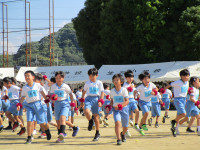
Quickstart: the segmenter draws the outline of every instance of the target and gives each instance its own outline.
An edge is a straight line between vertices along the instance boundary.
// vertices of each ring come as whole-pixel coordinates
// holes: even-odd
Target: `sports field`
[[[116,145],[116,140],[114,128],[114,122],[112,117],[109,121],[110,125],[108,128],[104,128],[102,123],[100,131],[101,137],[97,143],[92,141],[95,131],[87,131],[87,127],[88,123],[85,117],[79,116],[75,116],[75,125],[78,125],[81,129],[76,138],[72,138],[71,133],[73,132],[68,130],[68,126],[66,131],[68,135],[65,139],[65,143],[59,144],[55,143],[57,136],[57,130],[51,126],[52,140],[48,141],[45,139],[38,139],[39,134],[35,135],[34,138],[33,143],[29,145],[25,145],[25,139],[27,135],[23,135],[20,137],[15,134],[19,131],[19,127],[16,132],[7,131],[3,131],[0,135],[0,150],[12,150],[16,149],[17,150],[21,149],[32,150],[48,150],[52,149],[57,150],[78,150],[82,149],[87,150],[95,149],[100,150],[114,150],[121,149],[126,150],[130,149],[135,150],[133,149],[142,150],[174,150],[172,149],[183,150],[185,149],[190,150],[194,150],[199,149],[200,136],[197,136],[197,133],[192,134],[190,133],[186,133],[186,129],[187,123],[180,127],[180,134],[176,137],[172,137],[170,130],[170,120],[176,116],[175,111],[172,111],[168,114],[171,118],[167,120],[165,124],[161,123],[161,118],[159,123],[160,127],[155,129],[154,125],[149,127],[149,131],[145,131],[146,136],[141,136],[137,131],[130,127],[129,129],[133,137],[127,138],[127,143],[123,143],[120,147]],[[196,127],[191,128],[196,131]],[[162,110],[162,117],[164,113]],[[194,125],[196,126],[196,120]],[[39,126],[36,128],[39,129]],[[6,123],[7,121],[3,122]]]

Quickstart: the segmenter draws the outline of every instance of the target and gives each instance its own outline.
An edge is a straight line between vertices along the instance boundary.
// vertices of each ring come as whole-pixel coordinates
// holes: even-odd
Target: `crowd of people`
[[[88,70],[89,79],[84,85],[72,90],[70,86],[64,82],[65,76],[64,71],[57,71],[54,77],[48,80],[47,76],[29,70],[24,73],[26,83],[19,85],[15,78],[6,77],[0,81],[0,90],[1,94],[0,105],[0,132],[8,130],[16,130],[19,126],[21,129],[17,135],[21,136],[27,132],[26,144],[31,144],[34,136],[37,132],[36,127],[38,123],[40,127],[40,134],[39,138],[47,138],[47,140],[51,140],[51,133],[49,126],[51,125],[58,129],[58,138],[55,143],[63,143],[66,136],[66,124],[72,131],[72,137],[76,137],[81,128],[74,124],[74,115],[79,113],[86,117],[88,121],[88,131],[96,130],[93,141],[98,141],[100,137],[100,125],[102,122],[104,127],[109,127],[109,121],[113,116],[115,124],[115,130],[117,141],[117,145],[121,145],[123,141],[126,142],[126,137],[131,136],[131,132],[128,129],[129,123],[141,136],[145,136],[145,132],[149,130],[147,125],[152,126],[154,117],[155,119],[155,127],[159,128],[159,120],[161,116],[161,108],[166,109],[162,120],[164,124],[169,117],[168,113],[170,105],[170,101],[173,97],[175,107],[177,111],[177,115],[175,119],[171,120],[171,131],[173,136],[179,135],[179,128],[184,122],[188,122],[187,132],[196,132],[190,128],[196,119],[197,121],[197,135],[200,135],[200,119],[199,110],[200,106],[199,99],[199,90],[200,85],[198,77],[190,77],[190,72],[186,69],[180,71],[180,79],[170,83],[165,82],[161,85],[154,84],[150,80],[150,74],[145,71],[139,75],[139,79],[142,83],[138,85],[134,82],[134,75],[131,70],[127,70],[124,74],[115,74],[112,78],[113,86],[111,89],[110,84],[101,82],[98,78],[98,71],[95,67]],[[24,123],[23,116],[26,113],[27,124]],[[4,127],[5,121],[8,120],[8,126]],[[56,122],[53,122],[53,115],[55,118]],[[140,109],[142,112],[142,116],[140,116]]]

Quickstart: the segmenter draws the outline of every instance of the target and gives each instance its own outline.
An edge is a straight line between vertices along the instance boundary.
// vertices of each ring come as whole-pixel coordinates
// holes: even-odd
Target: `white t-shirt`
[[[0,89],[0,98],[2,98],[6,93],[7,89],[4,85],[1,91]]]
[[[72,93],[71,89],[70,88],[67,84],[63,83],[60,87],[56,84],[54,84],[52,85],[50,93],[53,94],[54,94],[58,95],[58,99],[56,100],[60,101],[68,99],[70,93]]]
[[[189,82],[188,81],[186,82],[181,81],[183,80],[178,80],[174,82],[173,81],[170,85],[173,87],[174,93],[174,97],[186,97],[187,95],[188,90],[189,86]]]
[[[48,86],[48,83],[45,83],[44,86],[43,86],[46,92],[47,95],[50,90],[50,86]]]
[[[140,100],[147,102],[151,101],[152,94],[151,96],[151,94],[152,90],[156,88],[155,84],[154,84],[151,82],[150,82],[148,87],[144,86],[144,84],[142,84],[135,89],[139,92],[140,98]]]
[[[36,102],[34,101],[38,101],[42,100],[40,98],[40,92],[44,91],[43,90],[43,87],[38,83],[36,83],[34,82],[32,87],[29,87],[27,83],[24,87],[23,85],[21,96],[24,97],[25,97],[27,103]]]
[[[193,92],[189,95],[188,93],[187,100],[191,101],[190,100],[190,96],[194,96],[195,101],[198,101],[199,97],[199,90],[194,87],[191,88],[193,88]]]
[[[156,96],[152,96],[151,99],[151,103],[158,103],[161,98],[161,96],[159,92],[158,92]]]
[[[18,99],[19,101],[20,97],[19,98],[20,91],[20,87],[13,85],[8,89],[8,94],[9,100],[17,100]]]
[[[77,97],[77,99],[83,98],[82,97],[82,92],[78,90],[76,93]]]
[[[86,91],[87,96],[100,96],[103,91],[104,91],[103,84],[101,81],[97,80],[95,83],[91,81],[87,81],[84,86],[84,91]]]
[[[168,98],[168,100],[171,96],[172,98],[172,94],[171,90],[167,89],[166,89],[165,93],[162,94],[162,98]]]
[[[75,99],[76,101],[76,95],[73,93],[72,93],[74,101]],[[70,96],[68,97],[70,102],[71,102]]]
[[[137,89],[135,88],[134,87],[132,92],[129,92],[128,90],[129,98],[134,98],[134,91]],[[125,87],[126,89],[132,85],[134,86],[133,82],[132,84],[128,84],[126,81],[123,85],[124,89]]]
[[[113,106],[117,106],[119,104],[123,104],[125,100],[123,99],[128,98],[129,98],[128,92],[126,88],[122,87],[121,87],[120,91],[118,91],[114,88],[111,90],[110,95],[110,96],[113,100]]]
[[[106,95],[110,95],[110,90],[104,90],[104,92]],[[111,101],[108,99],[106,99],[106,96],[104,96],[104,101]]]

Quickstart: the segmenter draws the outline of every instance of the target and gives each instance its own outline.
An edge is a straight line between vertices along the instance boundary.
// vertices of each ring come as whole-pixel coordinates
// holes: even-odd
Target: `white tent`
[[[0,71],[0,79],[3,79],[5,77],[14,77],[14,68],[1,68]]]
[[[139,82],[138,77],[138,75],[144,71],[148,71],[151,75],[151,81],[166,81],[164,80],[170,81],[168,80],[172,81],[176,80],[180,78],[179,73],[182,69],[186,69],[187,68],[190,72],[191,76],[195,76],[200,77],[200,61],[179,61],[175,62],[157,63],[150,64],[146,64],[130,65],[104,65],[100,68],[99,73],[99,79],[103,81],[104,82],[111,83],[112,81],[112,76],[117,73],[125,74],[124,73],[125,71],[129,69],[133,71],[134,73],[134,80],[137,82]]]
[[[66,75],[65,77],[65,81],[70,84],[80,83],[84,82],[88,80],[88,75],[87,73],[89,69],[94,67],[94,65],[88,65],[84,66],[61,66],[43,67],[21,67],[16,77],[17,80],[22,82],[26,82],[25,81],[24,75],[25,71],[30,70],[34,71],[36,73],[40,73],[44,75],[47,75],[48,78],[50,78],[54,76],[56,71],[64,71]]]

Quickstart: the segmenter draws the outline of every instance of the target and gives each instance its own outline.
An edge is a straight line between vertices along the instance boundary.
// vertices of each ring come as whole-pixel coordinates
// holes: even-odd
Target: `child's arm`
[[[26,97],[21,97],[19,104],[20,102],[22,104],[25,98]],[[17,109],[18,112],[20,110],[20,106],[18,104]]]
[[[124,107],[128,105],[129,101],[129,99],[128,98],[124,98],[124,104],[123,102],[122,107]],[[115,110],[119,110],[119,106],[117,105],[118,106],[114,106]]]
[[[171,87],[171,85],[169,83],[165,88],[164,86],[164,90],[165,90]]]
[[[45,78],[46,82],[47,80],[48,86],[51,86],[51,81],[47,78]]]
[[[86,91],[83,90],[82,95],[83,100],[85,97]]]
[[[42,91],[40,92],[44,99],[48,99],[47,98],[45,94],[44,91]]]
[[[102,90],[100,97],[100,99],[103,99],[104,97],[104,92]],[[98,106],[101,107],[102,107],[103,104],[100,102],[98,102]]]

